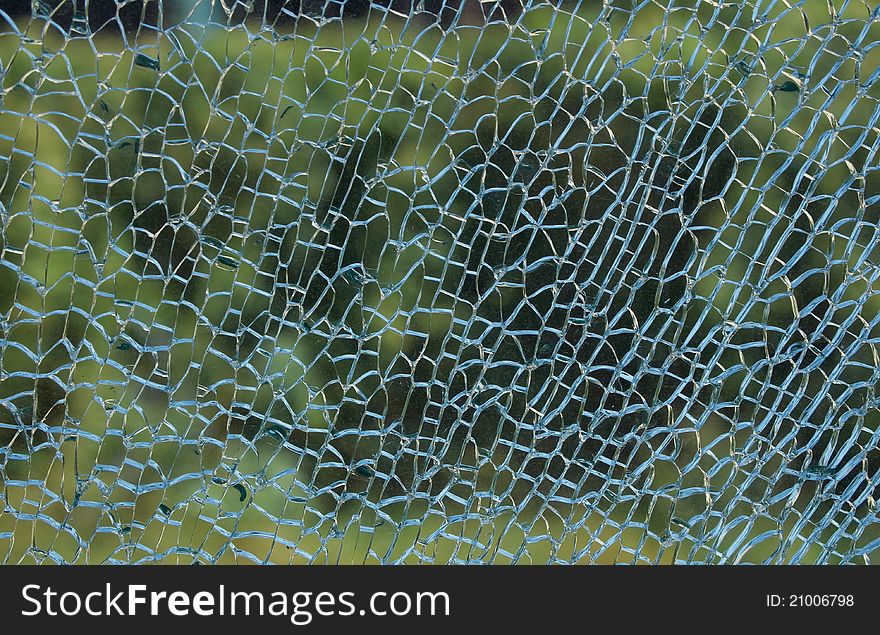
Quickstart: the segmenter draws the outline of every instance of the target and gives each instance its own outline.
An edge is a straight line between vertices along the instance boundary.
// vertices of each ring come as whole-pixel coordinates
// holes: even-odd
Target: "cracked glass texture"
[[[880,149],[880,12],[872,3],[829,0],[531,2],[526,0],[386,2],[40,0],[0,3],[0,563],[868,563],[877,561],[878,409]]]

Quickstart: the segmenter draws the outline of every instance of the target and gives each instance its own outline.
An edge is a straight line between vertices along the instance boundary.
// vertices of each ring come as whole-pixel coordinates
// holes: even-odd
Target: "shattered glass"
[[[501,0],[342,2],[266,0],[35,0],[29,7],[0,2],[0,563],[864,563],[880,558],[877,517],[880,329],[880,10],[863,1]]]

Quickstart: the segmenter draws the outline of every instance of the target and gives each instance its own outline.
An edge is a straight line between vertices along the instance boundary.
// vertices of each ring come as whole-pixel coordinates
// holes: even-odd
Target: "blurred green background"
[[[441,27],[429,16],[299,21],[277,29],[254,18],[235,26],[190,23],[126,36],[75,37],[37,18],[0,30],[2,211],[0,405],[0,559],[8,563],[455,562],[862,562],[877,551],[873,491],[877,478],[877,215],[878,19],[863,3],[670,4],[585,3],[573,12],[538,3],[511,21]],[[834,482],[802,476],[811,465],[839,465]]]

